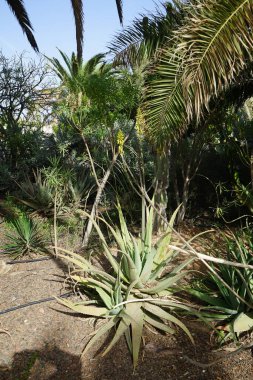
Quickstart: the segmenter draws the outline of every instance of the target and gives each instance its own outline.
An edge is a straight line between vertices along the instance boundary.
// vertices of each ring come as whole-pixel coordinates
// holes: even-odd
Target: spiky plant
[[[38,212],[41,212],[46,215],[53,213],[55,192],[54,189],[42,175],[41,171],[33,172],[34,176],[34,180],[33,181],[27,176],[24,182],[19,184],[20,190],[20,196],[18,197],[19,201],[29,207]]]
[[[60,256],[64,257],[76,266],[76,270],[71,275],[72,279],[82,292],[88,296],[88,301],[74,302],[66,300],[58,300],[63,304],[76,312],[89,316],[106,319],[106,321],[95,333],[85,348],[84,353],[106,333],[113,329],[115,333],[113,338],[103,354],[107,353],[124,334],[133,359],[133,366],[136,367],[138,360],[144,326],[149,325],[154,328],[167,333],[175,333],[175,325],[179,326],[193,342],[192,335],[176,314],[178,310],[185,310],[189,312],[193,309],[183,302],[174,294],[177,290],[177,284],[185,275],[184,269],[193,259],[189,259],[178,265],[171,268],[168,266],[177,253],[168,248],[172,235],[172,227],[176,213],[172,217],[168,228],[164,236],[154,243],[152,234],[153,228],[153,209],[147,209],[147,222],[144,237],[135,237],[130,233],[120,207],[118,208],[120,227],[113,228],[110,224],[104,221],[115,239],[118,249],[117,256],[113,255],[98,224],[93,221],[95,227],[104,247],[104,253],[112,268],[111,273],[95,267],[89,261],[78,255],[64,250]]]
[[[47,252],[46,247],[47,243],[41,232],[38,224],[35,220],[28,216],[23,214],[17,218],[9,222],[11,229],[6,235],[7,242],[4,246],[4,252],[10,255],[14,258],[20,257],[24,255],[29,255],[32,253],[43,253]]]
[[[203,306],[200,311],[205,318],[215,321],[217,327],[226,333],[224,337],[228,338],[253,329],[253,270],[248,268],[240,268],[223,264],[213,264],[212,267],[214,271],[210,271],[201,277],[195,279],[190,288],[188,288],[188,292],[203,302]],[[253,265],[253,237],[251,229],[247,229],[229,237],[224,236],[225,244],[225,254],[228,260],[245,265]],[[221,250],[221,242],[218,247],[212,249],[216,256],[220,256]],[[225,286],[226,283],[229,287]]]

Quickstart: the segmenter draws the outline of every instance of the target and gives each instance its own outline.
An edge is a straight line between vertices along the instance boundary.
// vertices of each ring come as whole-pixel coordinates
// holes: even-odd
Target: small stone
[[[0,369],[2,370],[6,370],[11,369],[12,365],[12,357],[11,357],[8,355],[1,352],[0,361]]]
[[[5,274],[10,271],[11,267],[12,266],[8,264],[7,265],[5,261],[1,260],[0,263],[0,274]]]

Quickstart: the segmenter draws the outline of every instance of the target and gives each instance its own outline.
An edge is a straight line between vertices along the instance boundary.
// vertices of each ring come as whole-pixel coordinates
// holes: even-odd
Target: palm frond
[[[122,0],[115,0],[116,2],[117,9],[121,25],[122,23],[123,25],[123,7]]]
[[[146,64],[153,55],[164,43],[171,35],[173,30],[177,28],[180,25],[182,17],[181,11],[176,7],[171,4],[163,5],[163,8],[156,7],[156,13],[152,14],[141,14],[133,20],[133,23],[115,36],[113,40],[108,47],[109,47],[110,51],[114,56],[114,63],[117,65],[140,65],[144,60]]]
[[[146,89],[144,108],[145,119],[147,120],[146,127],[146,133],[148,137],[159,145],[166,139],[173,137],[177,137],[179,130],[180,132],[187,126],[187,117],[185,100],[183,96],[183,73],[182,58],[179,54],[175,54],[173,48],[170,48],[164,53],[160,62],[151,78]]]
[[[35,51],[39,51],[39,49],[34,36],[33,33],[33,28],[26,10],[23,3],[23,0],[6,0],[6,1],[19,23],[24,33],[27,37],[30,44]]]
[[[84,19],[83,10],[83,4],[82,0],[71,0],[72,7],[75,20],[76,33],[77,53],[77,57],[79,62],[83,61],[82,60],[83,46],[83,23]]]
[[[192,2],[185,7],[186,15],[183,26],[175,32],[173,38],[174,48],[169,44],[167,48],[163,48],[159,62],[155,69],[155,73],[147,83],[147,100],[145,104],[148,129],[154,138],[164,132],[175,135],[183,130],[187,122],[195,120],[199,121],[204,111],[208,110],[210,102],[233,83],[241,72],[252,60],[252,54],[253,40],[252,36],[253,18],[253,0],[200,0]]]
[[[195,114],[199,117],[204,107],[208,107],[209,102],[212,96],[217,96],[221,90],[227,87],[246,66],[252,59],[252,54],[253,40],[252,36],[253,18],[253,0],[232,0],[228,1],[220,0],[200,0],[198,6],[193,7],[194,11],[178,34],[180,41],[177,50],[183,52],[183,56],[186,57],[184,76],[184,87],[192,86],[194,97],[187,98],[187,111],[189,115]]]
[[[77,56],[73,52],[70,58],[66,53],[65,53],[60,50],[59,51],[63,62],[61,62],[56,58],[47,58],[53,70],[61,81],[63,86],[71,92],[76,94],[84,90],[83,85],[87,77],[95,73],[96,71],[100,70],[102,71],[104,67],[106,67],[104,60],[105,54],[98,54],[92,57],[88,61],[84,63],[78,60]]]
[[[89,59],[85,64],[83,67],[83,68],[87,74],[91,74],[95,72],[93,71],[96,71],[98,67],[102,67],[105,63],[105,54],[101,53],[99,53]]]

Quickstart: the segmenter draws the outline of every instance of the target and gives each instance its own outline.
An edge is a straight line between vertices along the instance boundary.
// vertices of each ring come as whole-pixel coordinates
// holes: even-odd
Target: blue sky
[[[65,52],[69,54],[76,49],[75,40],[75,32],[74,23],[70,0],[24,0],[25,5],[28,12],[35,31],[35,36],[41,52],[49,57],[58,56],[57,47]],[[110,41],[112,36],[121,28],[118,18],[115,2],[115,0],[84,0],[85,16],[85,29],[84,58],[85,60],[97,53],[106,51],[106,45]],[[0,28],[0,48],[5,55],[10,56],[16,53],[27,52],[26,56],[36,57],[20,27],[5,1],[0,0],[0,15],[1,19]],[[155,8],[155,4],[154,0],[123,0],[124,12],[124,26],[128,25],[134,17],[146,10],[152,12]]]

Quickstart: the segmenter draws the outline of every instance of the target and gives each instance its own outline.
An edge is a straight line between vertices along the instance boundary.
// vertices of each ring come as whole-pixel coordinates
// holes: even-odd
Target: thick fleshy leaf
[[[156,245],[157,245],[157,252],[154,261],[157,265],[162,264],[160,263],[165,262],[169,259],[167,258],[171,256],[174,254],[174,251],[168,249],[168,247],[171,241],[172,237],[174,223],[179,210],[181,206],[180,204],[175,211],[173,213],[171,217],[166,231],[163,237],[160,238]]]
[[[144,320],[151,325],[157,329],[165,332],[170,334],[174,334],[175,332],[175,330],[170,327],[162,322],[160,322],[156,319],[158,318],[153,318],[150,316],[146,314],[144,316]]]
[[[115,317],[110,319],[97,330],[93,333],[94,336],[92,337],[86,346],[83,352],[83,355],[97,342],[102,336],[108,332],[116,325],[118,321],[117,317]]]
[[[116,273],[118,273],[119,267],[118,263],[117,262],[113,256],[110,250],[103,234],[99,226],[95,220],[87,213],[84,211],[83,210],[84,215],[88,217],[88,218],[92,220],[93,225],[96,230],[103,245],[104,250],[107,258],[112,267]],[[105,224],[109,226],[109,224],[107,223]]]
[[[159,318],[167,320],[173,323],[178,325],[187,335],[191,341],[193,343],[194,343],[193,338],[188,329],[180,320],[171,314],[164,310],[160,307],[150,303],[145,302],[147,303],[144,304],[144,308],[149,312],[159,317]]]
[[[153,246],[147,254],[146,253],[146,258],[145,263],[143,267],[142,272],[140,277],[143,283],[145,283],[150,279],[152,270],[154,263],[154,258],[156,254],[156,250]]]
[[[253,329],[253,313],[249,314],[242,313],[238,315],[238,316],[234,321],[232,325],[233,327],[233,332],[237,334]]]
[[[102,356],[106,355],[113,347],[124,334],[127,329],[129,329],[130,321],[129,319],[122,317],[117,328],[114,336],[112,340],[103,353]]]
[[[153,287],[149,288],[146,288],[142,290],[144,293],[155,294],[160,294],[158,293],[169,288],[176,285],[179,280],[185,276],[185,273],[178,273],[180,274],[170,276],[169,274],[166,278],[159,281],[156,283],[158,284]]]
[[[141,340],[143,333],[144,318],[144,314],[142,310],[142,304],[141,302],[139,303],[130,303],[126,305],[126,308],[125,313],[129,316],[130,320],[132,335],[131,337],[132,349],[131,348],[133,359],[133,364],[134,368],[135,368],[138,362],[139,352],[140,350]]]
[[[132,241],[134,250],[134,261],[136,268],[138,272],[138,275],[140,275],[142,268],[142,263],[141,252],[142,252],[139,248],[138,242],[136,242],[136,240],[132,235],[131,237]]]
[[[94,306],[89,305],[89,306],[71,302],[71,301],[66,300],[59,298],[55,298],[59,301],[58,302],[64,305],[77,313],[83,314],[87,316],[97,317],[101,317],[102,318],[107,316],[108,312],[107,308],[102,307]]]
[[[186,291],[208,304],[213,306],[217,306],[226,309],[224,306],[224,301],[221,299],[220,298],[211,296],[206,293],[193,289],[190,288]]]

